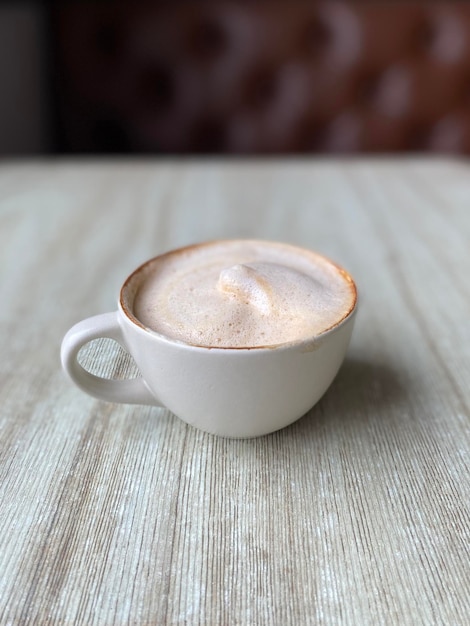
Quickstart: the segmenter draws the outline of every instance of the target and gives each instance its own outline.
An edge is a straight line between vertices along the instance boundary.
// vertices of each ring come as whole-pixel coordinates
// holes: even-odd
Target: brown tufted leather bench
[[[427,151],[470,152],[470,2],[228,2],[220,1],[157,3],[74,3],[55,10],[57,103],[60,119],[61,148],[66,151],[129,151],[159,153],[223,153],[250,154]]]

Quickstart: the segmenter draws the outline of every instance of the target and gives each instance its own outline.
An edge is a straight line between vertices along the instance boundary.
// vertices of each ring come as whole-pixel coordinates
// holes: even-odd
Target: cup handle
[[[61,352],[61,360],[64,370],[75,384],[83,391],[96,398],[107,401],[120,403],[162,406],[160,402],[151,393],[142,377],[134,379],[116,380],[111,380],[99,377],[88,372],[80,364],[77,358],[79,350],[91,340],[102,338],[109,338],[114,340],[129,352],[118,319],[118,312],[112,312],[91,317],[76,324],[69,330],[62,341]]]

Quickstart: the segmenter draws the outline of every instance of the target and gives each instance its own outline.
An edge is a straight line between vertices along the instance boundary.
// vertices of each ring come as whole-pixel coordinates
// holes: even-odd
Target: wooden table
[[[450,160],[135,161],[4,162],[0,167],[1,343],[0,624],[5,625],[335,625],[465,625],[470,623],[470,453],[470,169],[465,162]],[[199,432],[160,408],[105,404],[82,393],[67,380],[58,363],[62,336],[76,320],[115,308],[118,291],[126,275],[141,262],[165,250],[192,242],[221,237],[257,237],[291,242],[319,250],[343,264],[359,282],[360,309],[348,357],[331,388],[317,406],[295,424],[270,436],[251,440],[226,440]],[[91,371],[123,377],[136,374],[128,357],[108,340],[91,343],[81,358]]]

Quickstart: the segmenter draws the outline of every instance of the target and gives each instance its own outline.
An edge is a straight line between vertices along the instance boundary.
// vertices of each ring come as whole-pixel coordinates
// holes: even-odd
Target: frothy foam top
[[[260,241],[235,240],[204,244],[166,254],[151,261],[142,272],[143,280],[136,294],[133,307],[134,313],[143,325],[163,335],[194,345],[209,347],[261,347],[293,342],[314,337],[339,323],[354,307],[356,297],[354,284],[348,275],[326,259],[311,252],[287,245]]]

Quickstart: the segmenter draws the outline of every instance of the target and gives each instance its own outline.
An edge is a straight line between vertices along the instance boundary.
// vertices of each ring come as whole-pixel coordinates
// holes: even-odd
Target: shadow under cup
[[[146,262],[130,275],[121,289],[118,311],[90,318],[74,326],[65,337],[62,346],[62,361],[65,371],[82,390],[103,400],[165,407],[187,423],[212,434],[235,438],[255,437],[273,432],[297,420],[316,404],[333,380],[343,361],[352,333],[357,306],[356,289],[351,277],[339,267],[354,291],[354,303],[345,317],[333,327],[315,337],[296,342],[266,347],[226,348],[197,346],[172,339],[146,328],[134,315],[134,300],[140,287],[157,263],[161,262],[164,255]],[[117,341],[131,354],[141,374],[141,378],[123,381],[102,379],[87,372],[78,364],[77,355],[81,347],[90,341],[102,337],[108,337]]]

